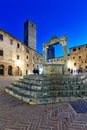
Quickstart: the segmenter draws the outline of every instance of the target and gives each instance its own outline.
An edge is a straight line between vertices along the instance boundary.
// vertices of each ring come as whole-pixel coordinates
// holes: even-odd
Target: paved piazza
[[[41,105],[30,105],[22,102],[4,92],[4,88],[10,83],[22,77],[14,77],[16,76],[10,77],[4,77],[0,76],[0,130],[87,130],[87,113],[83,114],[77,114],[71,106],[70,104],[66,103],[57,104]]]

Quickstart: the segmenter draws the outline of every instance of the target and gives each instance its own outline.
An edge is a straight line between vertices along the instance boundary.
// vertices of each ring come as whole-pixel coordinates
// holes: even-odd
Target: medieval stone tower
[[[24,44],[33,49],[36,50],[36,24],[29,20],[27,20],[24,24]]]

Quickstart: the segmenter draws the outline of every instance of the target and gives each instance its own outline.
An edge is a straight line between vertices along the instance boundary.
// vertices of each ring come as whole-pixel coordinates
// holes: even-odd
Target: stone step
[[[50,102],[48,101],[52,98],[64,97],[62,98],[67,97],[69,97],[75,95],[73,96],[77,95],[75,94],[80,95],[82,92],[83,94],[86,90],[84,84],[83,84],[81,79],[79,79],[79,77],[72,76],[74,77],[66,76],[66,77],[62,75],[32,75],[28,76],[25,76],[24,78],[17,81],[13,83],[6,88],[6,92],[10,93],[12,95],[13,93],[13,96],[20,98],[20,97],[22,98],[23,96],[23,100],[25,97],[27,101],[29,101],[31,96],[33,100],[34,103],[34,100],[39,103],[38,101],[41,97],[41,100],[45,98],[47,101],[45,102]],[[45,101],[44,99],[43,103]]]

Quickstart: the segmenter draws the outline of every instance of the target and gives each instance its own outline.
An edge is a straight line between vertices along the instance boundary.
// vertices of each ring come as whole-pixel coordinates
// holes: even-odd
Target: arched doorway
[[[16,68],[15,75],[19,76],[20,74],[20,69],[17,65]]]
[[[12,75],[12,66],[8,66],[8,75]]]
[[[4,75],[4,65],[0,65],[0,75]]]

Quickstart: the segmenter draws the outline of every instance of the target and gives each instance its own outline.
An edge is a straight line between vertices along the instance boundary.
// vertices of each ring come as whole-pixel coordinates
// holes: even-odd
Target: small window
[[[73,51],[76,51],[76,48],[74,48]]]
[[[38,62],[38,57],[37,60]]]
[[[76,66],[76,63],[74,63],[74,66]]]
[[[21,58],[19,57],[21,56],[17,55],[17,59]]]
[[[17,43],[17,48],[20,48],[20,45],[21,44]]]
[[[42,61],[42,59],[39,60]]]
[[[84,67],[87,69],[87,66]]]
[[[87,49],[87,46],[86,47]]]
[[[26,56],[26,59],[28,59],[28,56]]]
[[[81,59],[81,56],[79,56],[79,59]]]
[[[4,35],[0,34],[0,40],[3,40],[3,36]]]
[[[13,45],[13,41],[14,40],[10,39],[10,44]]]
[[[80,50],[80,47],[77,49]]]
[[[30,49],[26,48],[26,53],[29,53],[29,50]]]
[[[3,56],[3,50],[0,50],[0,56]]]
[[[82,62],[83,64],[83,61]]]
[[[75,59],[75,57],[72,58]]]
[[[33,28],[33,23],[32,26]]]
[[[27,64],[27,67],[29,67],[29,64]]]

